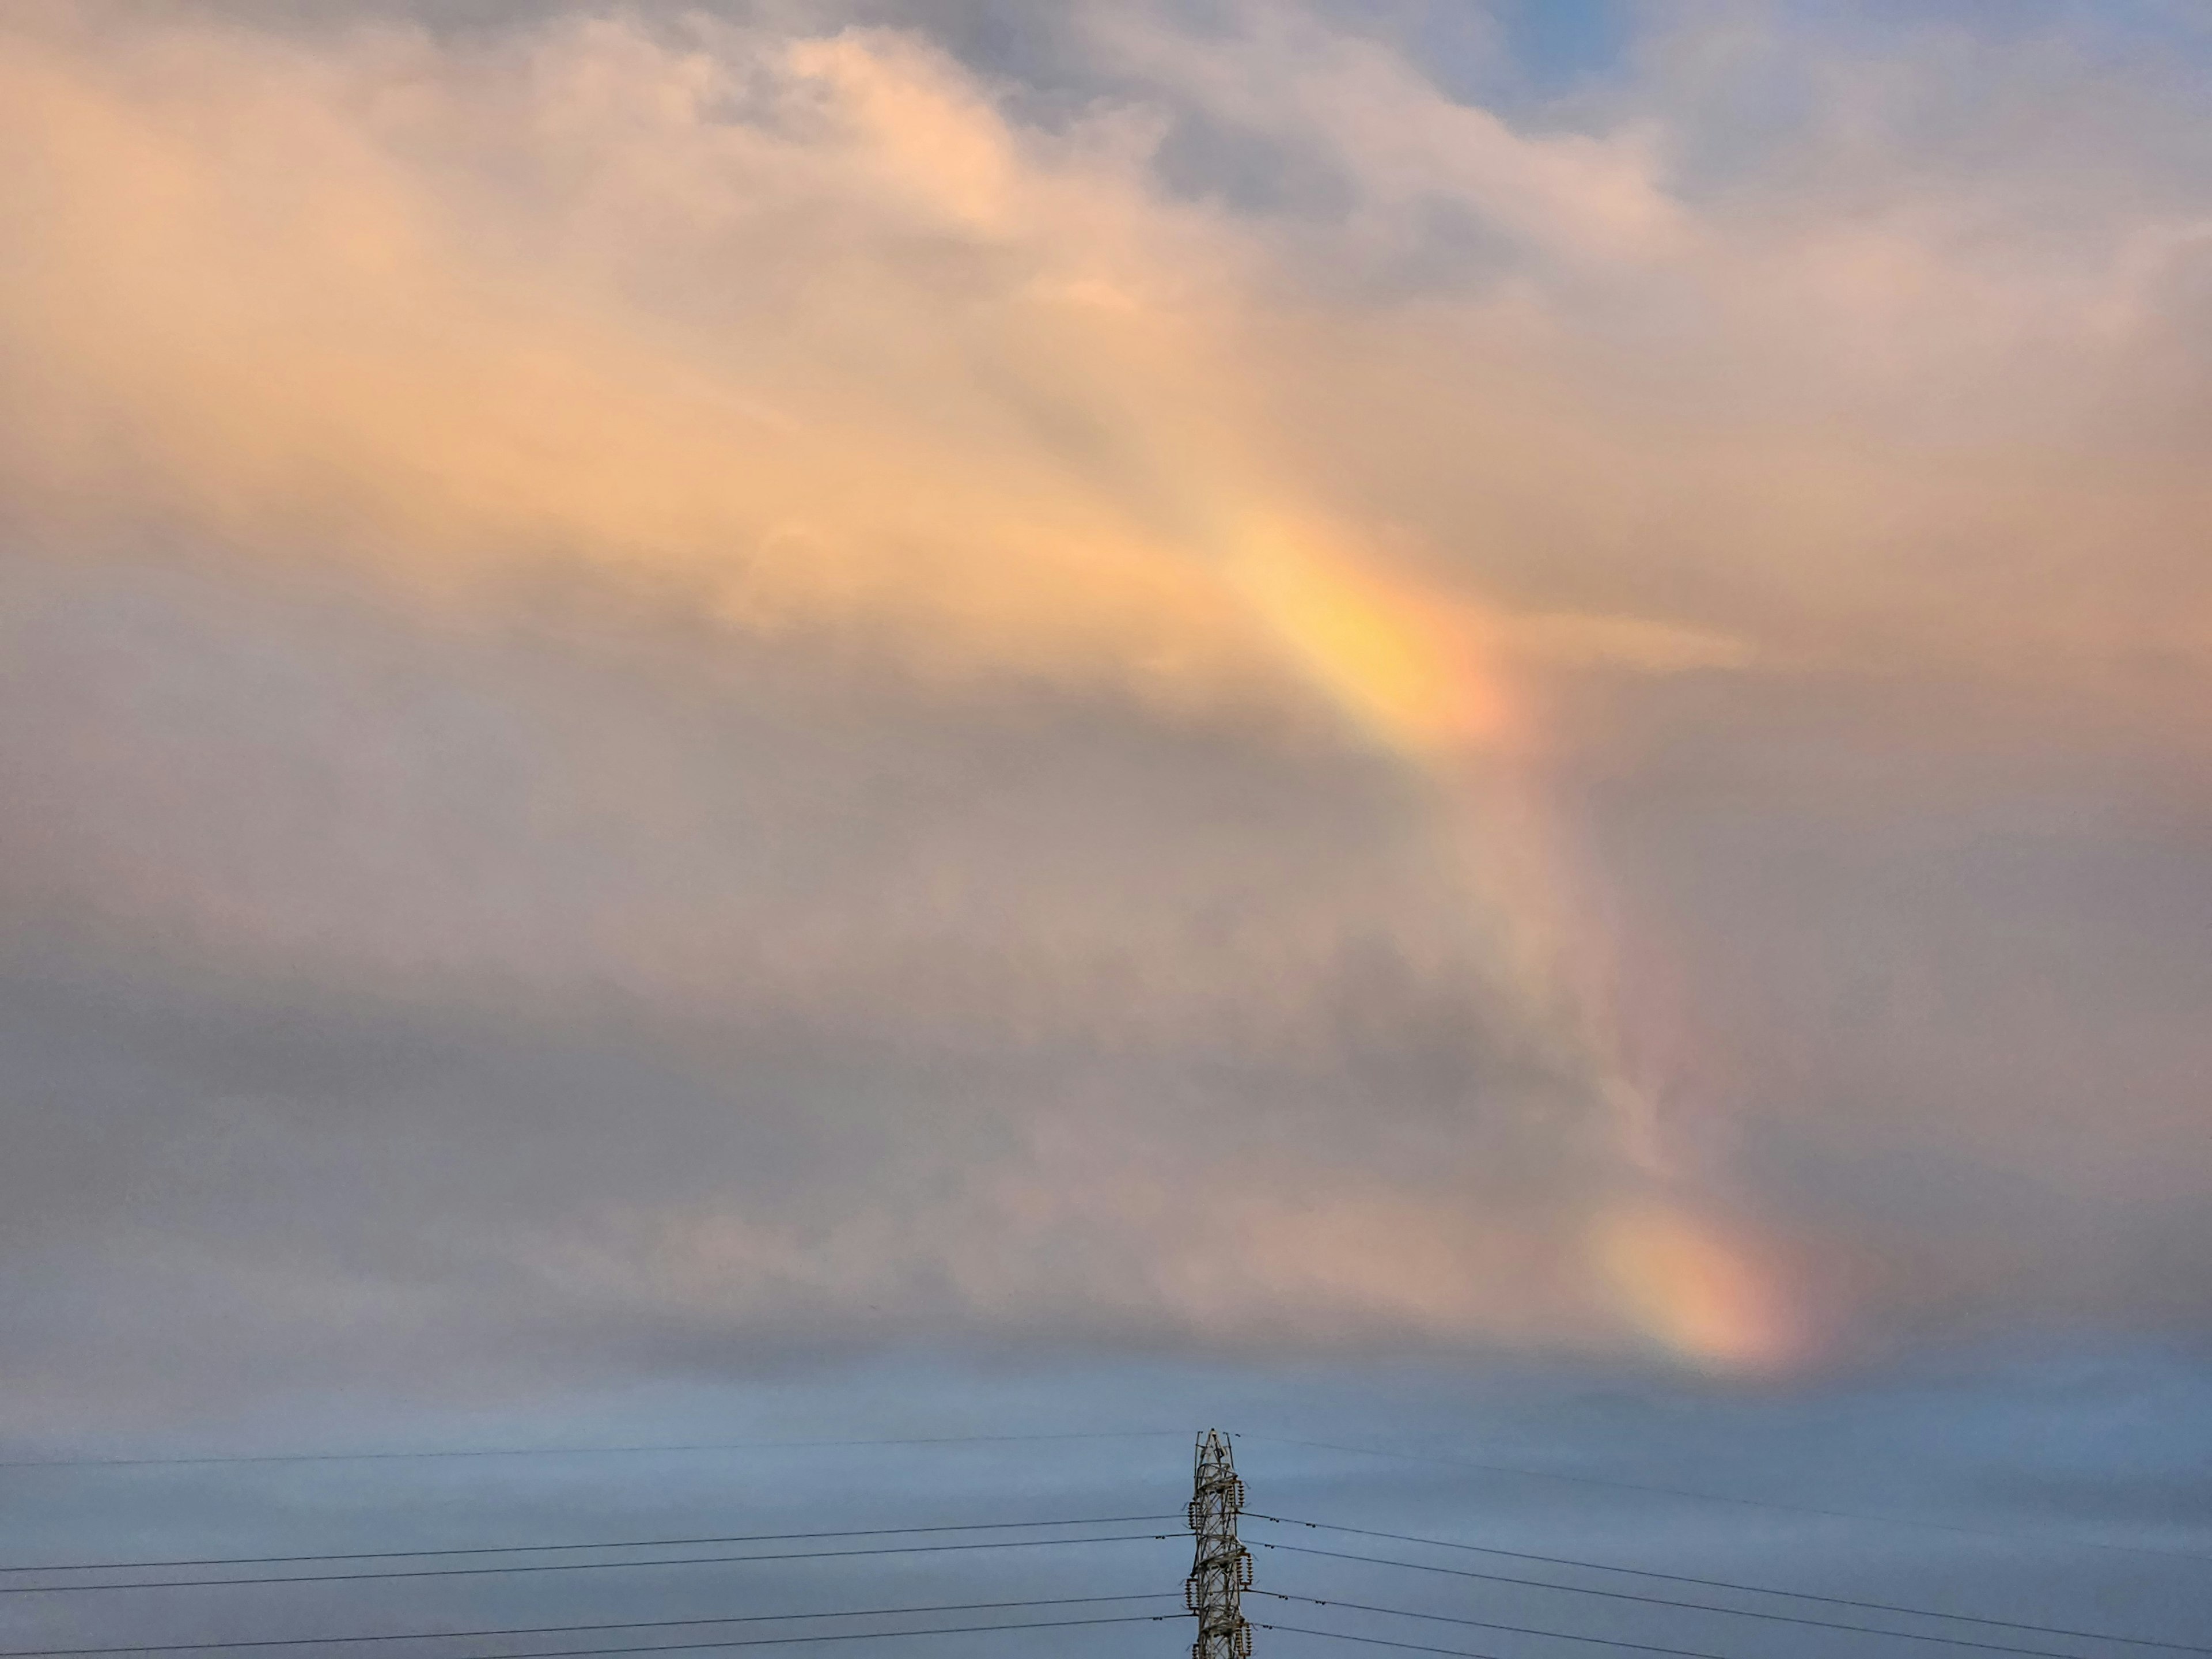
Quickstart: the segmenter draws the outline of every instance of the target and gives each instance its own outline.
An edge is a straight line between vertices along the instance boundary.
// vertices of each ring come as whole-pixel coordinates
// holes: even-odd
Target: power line
[[[1296,1633],[1342,1641],[1433,1654],[1455,1656],[1455,1659],[1498,1659],[1498,1656],[1480,1654],[1470,1650],[1445,1649],[1377,1638],[1356,1636],[1336,1632],[1319,1631],[1306,1627],[1262,1623],[1260,1628],[1287,1633]]]
[[[452,1631],[344,1635],[289,1638],[260,1638],[214,1642],[0,1651],[0,1659],[89,1659],[94,1656],[181,1653],[269,1647],[318,1646],[377,1642],[452,1640],[530,1635],[579,1634],[605,1632],[686,1628],[712,1626],[1024,1608],[1170,1599],[1165,1592],[1154,1591],[1126,1595],[1048,1598],[1011,1601],[835,1610],[821,1612]]]
[[[2053,1650],[1978,1641],[1960,1637],[1894,1631],[1772,1612],[1738,1608],[1584,1586],[1562,1584],[1509,1576],[1263,1541],[1262,1547],[1298,1553],[1511,1584],[1565,1593],[1757,1620],[2030,1656],[2033,1659],[2080,1659],[2080,1656]]]
[[[709,1650],[767,1645],[891,1639],[945,1635],[1092,1626],[1142,1622],[1163,1622],[1177,1615],[1165,1613],[1154,1615],[1120,1615],[1080,1620],[1018,1622],[915,1630],[808,1634],[781,1637],[750,1638],[720,1641],[586,1649],[551,1650],[499,1656],[499,1659],[600,1659],[611,1656]]]
[[[2212,1561],[2212,1554],[2045,1534],[2025,1534],[1896,1516],[1880,1516],[1725,1494],[1496,1463],[1440,1453],[1410,1454],[1376,1448],[1273,1436],[1238,1433],[1237,1438],[1370,1456],[1427,1462],[1441,1462],[1528,1478],[1687,1498],[1700,1501],[1883,1525],[1907,1527],[2008,1541],[2081,1547],[2196,1561]]]
[[[568,1572],[601,1569],[641,1568],[750,1562],[770,1562],[994,1549],[1010,1549],[1129,1541],[1161,1541],[1166,1534],[1133,1534],[1073,1539],[990,1540],[968,1543],[884,1547],[849,1550],[577,1563],[538,1563],[337,1574],[294,1575],[241,1578],[173,1579],[66,1585],[0,1585],[0,1595],[45,1593],[64,1594],[123,1589],[266,1585],[549,1572]]]
[[[1288,1601],[1487,1629],[1503,1632],[1542,1637],[1672,1656],[1675,1659],[1723,1659],[1705,1652],[1613,1638],[1539,1629],[1469,1618],[1378,1607],[1358,1602],[1297,1595],[1276,1591],[1255,1589],[1247,1593]],[[12,1656],[0,1656],[0,1659],[12,1659]]]
[[[819,1539],[1150,1522],[1178,1519],[1172,1516],[1146,1515],[994,1523],[968,1523],[904,1527],[896,1526],[799,1533],[434,1548],[239,1558],[176,1559],[64,1564],[0,1565],[0,1573],[34,1573],[293,1564],[585,1550],[695,1547],[762,1541],[793,1541]]]
[[[69,1457],[0,1461],[0,1469],[114,1468],[513,1457],[585,1456],[772,1449],[812,1449],[856,1447],[927,1446],[1180,1437],[1182,1431],[1131,1431],[922,1437],[889,1438],[791,1440],[623,1445],[436,1449],[383,1451],[243,1454],[154,1457]]]
[[[2036,1633],[2212,1655],[2212,1647],[2030,1623],[1707,1578],[1359,1528],[1249,1512],[1252,1518],[1275,1523],[1414,1543],[1557,1565],[1614,1572],[1718,1589],[1806,1600],[1815,1602],[1918,1617],[1954,1620]]]

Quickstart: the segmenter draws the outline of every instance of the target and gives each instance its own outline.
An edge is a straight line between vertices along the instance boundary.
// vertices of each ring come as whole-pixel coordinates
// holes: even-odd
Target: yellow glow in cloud
[[[1305,676],[1369,733],[1395,751],[1425,760],[1497,746],[1516,732],[1513,701],[1496,659],[1497,623],[1468,602],[1427,592],[1370,562],[1357,560],[1316,532],[1262,521],[1239,532],[1228,568],[1234,586]]]

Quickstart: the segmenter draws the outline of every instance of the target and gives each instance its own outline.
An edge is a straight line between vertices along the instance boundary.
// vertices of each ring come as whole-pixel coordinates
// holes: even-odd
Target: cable
[[[1341,1525],[1247,1512],[1246,1518],[1494,1555],[1552,1565],[1627,1574],[1706,1587],[1794,1598],[1827,1604],[1919,1617],[1962,1621],[2029,1632],[2173,1650],[2189,1653],[2212,1654],[2212,1647],[2041,1625],[1688,1576]]]
[[[713,1625],[767,1623],[805,1620],[908,1615],[958,1611],[999,1610],[1172,1598],[1158,1591],[1127,1595],[1052,1598],[989,1603],[954,1604],[792,1613],[744,1615],[678,1620],[364,1635],[359,1634],[292,1638],[259,1638],[233,1641],[0,1651],[0,1659],[88,1659],[93,1656],[180,1653],[268,1647],[315,1646],[377,1642],[474,1639],[483,1638],[694,1627]]]
[[[1495,1574],[1257,1540],[1262,1547],[1304,1554],[1541,1589],[1553,1591],[1808,1626],[2031,1656],[2034,1659],[2081,1659],[2079,1655],[1972,1640],[1966,1638],[1901,1632],[1781,1613],[1679,1601],[1585,1586],[1567,1585]]]
[[[0,1585],[0,1595],[41,1593],[77,1593],[118,1589],[264,1585],[585,1571],[588,1570],[850,1558],[877,1555],[1048,1547],[1126,1541],[1159,1541],[1168,1534],[1143,1534],[1057,1540],[991,1540],[969,1543],[873,1547],[853,1550],[600,1562],[527,1564],[337,1574],[295,1575],[257,1577],[140,1581],[70,1585]]]
[[[1318,1637],[1333,1639],[1439,1655],[1456,1656],[1456,1659],[1498,1659],[1498,1656],[1478,1654],[1472,1650],[1449,1650],[1376,1638],[1356,1636],[1338,1632],[1315,1630],[1306,1627],[1268,1624],[1255,1622],[1262,1629]]]
[[[969,1523],[906,1527],[896,1526],[775,1534],[759,1534],[436,1548],[241,1558],[175,1559],[46,1565],[0,1565],[0,1573],[65,1572],[451,1557],[473,1554],[689,1547],[761,1541],[791,1541],[817,1539],[1148,1522],[1181,1520],[1177,1516],[1150,1515],[996,1523]]]
[[[1494,1463],[1440,1453],[1406,1453],[1369,1447],[1239,1432],[1235,1438],[1407,1461],[1446,1463],[1534,1479],[1683,1498],[1701,1501],[1877,1524],[1909,1527],[2008,1541],[2067,1546],[2196,1561],[2212,1561],[2212,1554],[2051,1534],[2023,1534],[1894,1516],[1879,1516],[1755,1498]]]
[[[76,1457],[0,1461],[0,1468],[115,1468],[471,1458],[597,1455],[766,1449],[914,1446],[1182,1437],[1185,1431],[1152,1430],[875,1438],[586,1446],[453,1449],[352,1452],[223,1455],[140,1458]]]
[[[726,1641],[587,1649],[550,1650],[498,1656],[498,1659],[602,1659],[602,1656],[728,1649],[766,1645],[811,1644],[829,1641],[860,1641],[994,1632],[1079,1627],[1142,1622],[1164,1622],[1180,1614],[1121,1615],[1083,1620],[1021,1622],[916,1630],[814,1634],[780,1637],[740,1638]]]
[[[1414,1612],[1339,1600],[1310,1597],[1249,1588],[1243,1594],[1363,1612],[1584,1643],[1673,1656],[1676,1659],[1723,1659],[1723,1656],[1631,1641],[1539,1629],[1457,1616]],[[0,1659],[13,1659],[13,1656],[0,1656]]]

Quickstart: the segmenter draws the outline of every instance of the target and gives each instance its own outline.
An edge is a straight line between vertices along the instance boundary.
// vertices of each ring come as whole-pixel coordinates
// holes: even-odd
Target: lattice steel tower
[[[1196,1538],[1194,1566],[1186,1583],[1186,1605],[1200,1621],[1192,1659],[1249,1659],[1252,1652],[1251,1627],[1240,1613],[1240,1594],[1252,1584],[1252,1558],[1238,1540],[1237,1524],[1244,1496],[1243,1484],[1235,1472],[1228,1436],[1211,1429],[1199,1437],[1195,1451],[1194,1494],[1188,1508],[1189,1524]]]

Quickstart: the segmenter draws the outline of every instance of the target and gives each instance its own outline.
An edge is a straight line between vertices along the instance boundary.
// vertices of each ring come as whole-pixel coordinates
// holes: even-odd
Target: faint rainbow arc
[[[1299,674],[1369,741],[1436,782],[1455,807],[1458,836],[1479,901],[1501,921],[1509,969],[1526,996],[1567,1012],[1580,1063],[1611,1121],[1624,1170],[1623,1190],[1603,1201],[1588,1221],[1587,1264],[1638,1331],[1682,1360],[1712,1369],[1760,1372],[1788,1366],[1804,1349],[1803,1323],[1749,1237],[1668,1191],[1667,1155],[1649,1100],[1623,1058],[1609,998],[1591,965],[1606,955],[1601,942],[1575,937],[1581,913],[1559,857],[1535,765],[1536,735],[1527,698],[1505,660],[1508,620],[1468,599],[1439,592],[1349,550],[1340,533],[1255,514],[1231,530],[1220,568],[1238,600]]]

